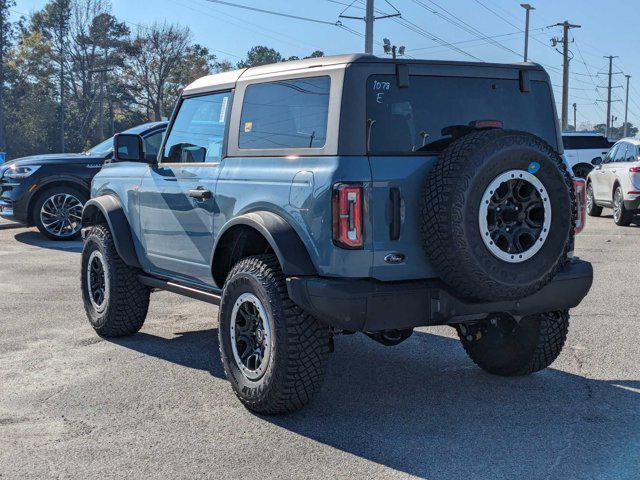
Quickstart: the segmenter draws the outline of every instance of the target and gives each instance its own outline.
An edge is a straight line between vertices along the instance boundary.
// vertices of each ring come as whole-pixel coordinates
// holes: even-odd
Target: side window
[[[615,154],[615,156],[613,160],[615,162],[624,162],[626,158],[627,144],[625,143],[620,143],[620,144]]]
[[[628,149],[627,147],[625,162],[633,162],[637,161],[636,148],[637,147],[631,144],[628,144]]]
[[[604,159],[604,163],[609,163],[613,161],[616,155],[617,151],[620,146],[620,144],[615,144],[609,151],[605,157]]]
[[[239,148],[246,149],[318,148],[324,147],[326,140],[330,86],[330,78],[326,76],[286,80],[250,85],[245,92],[240,124],[239,141]]]
[[[187,98],[182,101],[179,110],[171,128],[162,156],[162,163],[192,163],[217,162],[221,160],[225,130],[228,119],[231,100],[231,92],[225,92]]]
[[[158,153],[163,139],[164,129],[159,131],[155,132],[148,136],[144,138],[145,152],[148,155],[152,155],[156,156]]]

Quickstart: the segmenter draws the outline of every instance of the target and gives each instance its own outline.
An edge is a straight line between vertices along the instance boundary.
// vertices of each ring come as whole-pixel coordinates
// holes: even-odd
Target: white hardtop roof
[[[591,136],[604,137],[604,134],[597,132],[581,132],[569,131],[566,131],[562,132],[563,137],[564,136]]]
[[[254,67],[225,72],[211,75],[200,78],[189,85],[182,92],[187,95],[207,92],[207,91],[220,89],[233,88],[237,82],[241,77],[245,78],[294,70],[313,68],[314,72],[320,70],[338,65],[351,63],[361,58],[366,57],[376,58],[363,54],[351,54],[347,55],[340,55],[282,62]]]
[[[234,88],[240,78],[248,78],[306,69],[311,69],[315,72],[334,69],[339,66],[354,63],[393,63],[392,58],[382,58],[365,54],[346,54],[331,56],[310,58],[306,59],[282,62],[220,73],[202,77],[184,88],[183,95],[190,95],[204,93],[210,91]],[[496,66],[505,67],[516,67],[541,68],[536,64],[528,62],[524,63],[500,64],[477,62],[465,62],[430,60],[416,60],[402,59],[401,63],[412,64],[416,63],[425,64],[455,64],[474,65],[486,67]]]

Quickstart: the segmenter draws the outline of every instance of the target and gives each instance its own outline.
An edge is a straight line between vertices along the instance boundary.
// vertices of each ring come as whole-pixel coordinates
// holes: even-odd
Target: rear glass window
[[[251,85],[247,87],[244,97],[239,136],[239,147],[245,149],[319,148],[325,146],[330,86],[330,78],[326,76],[309,78],[285,80]]]
[[[547,84],[539,81],[531,81],[531,91],[526,93],[520,92],[519,80],[455,77],[411,76],[409,88],[399,88],[394,75],[375,75],[368,78],[367,93],[367,114],[370,127],[369,151],[389,154],[441,150],[451,137],[442,130],[448,127],[466,126],[475,121],[488,120],[497,120],[502,122],[504,128],[530,132],[542,138],[557,149],[556,124],[551,93]]]
[[[564,135],[563,140],[564,148],[569,150],[584,149],[608,149],[614,144],[603,136],[580,136]]]

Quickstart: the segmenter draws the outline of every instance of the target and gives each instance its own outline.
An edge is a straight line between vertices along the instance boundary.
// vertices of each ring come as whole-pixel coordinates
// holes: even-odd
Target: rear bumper
[[[625,209],[630,211],[639,210],[640,208],[640,195],[635,194],[637,195],[628,195],[624,202]]]
[[[572,308],[578,305],[589,291],[593,278],[593,271],[590,263],[574,257],[551,283],[535,294],[520,300],[493,302],[470,303],[456,298],[446,286],[438,280],[383,282],[367,279],[350,280],[321,277],[288,277],[287,284],[289,294],[295,303],[311,314],[335,327],[347,330],[375,332],[384,330],[412,328],[419,326],[448,324],[482,319],[491,313],[506,312],[516,315],[526,315]]]

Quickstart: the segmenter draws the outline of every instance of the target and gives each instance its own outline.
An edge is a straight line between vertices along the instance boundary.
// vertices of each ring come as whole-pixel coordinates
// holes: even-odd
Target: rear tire
[[[85,239],[82,255],[81,285],[85,310],[90,323],[98,335],[105,337],[118,337],[133,334],[139,331],[145,320],[149,306],[150,290],[138,280],[138,269],[125,265],[115,249],[111,234],[106,225],[92,226]]]
[[[508,314],[496,314],[482,322],[474,324],[459,324],[457,328],[461,342],[468,356],[481,368],[491,374],[502,376],[520,376],[534,373],[551,365],[559,355],[565,343],[569,324],[569,314],[567,310],[534,315],[523,318],[518,322]]]
[[[593,192],[593,187],[590,181],[586,188],[586,210],[588,215],[594,217],[599,217],[604,209],[596,204]]]
[[[330,329],[299,308],[288,296],[285,278],[275,255],[259,255],[240,260],[231,271],[225,283],[219,313],[219,336],[220,352],[224,369],[236,395],[247,408],[260,414],[278,414],[296,411],[306,405],[320,388],[324,377],[325,362],[330,351]]]
[[[613,204],[613,218],[616,225],[621,226],[629,226],[634,216],[634,212],[626,209],[624,205],[624,199],[622,190],[620,186],[617,186],[614,193]]]

